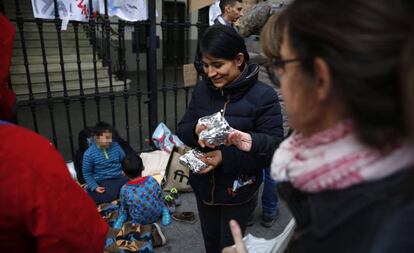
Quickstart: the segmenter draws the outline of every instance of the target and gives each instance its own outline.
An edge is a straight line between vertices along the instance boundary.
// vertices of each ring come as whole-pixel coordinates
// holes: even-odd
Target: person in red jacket
[[[15,29],[14,27],[3,14],[0,13],[0,71],[0,118],[8,120],[12,120],[15,115],[15,111],[16,97],[14,92],[8,88],[8,83],[9,69],[11,61],[13,45],[13,41],[15,36]]]
[[[0,252],[25,253],[29,252],[54,253],[58,252],[95,253],[102,253],[108,228],[108,226],[98,213],[95,204],[70,176],[63,158],[48,140],[29,130],[11,124],[1,119],[6,119],[10,112],[9,101],[4,99],[10,94],[6,88],[0,85],[0,137],[0,202],[2,206],[0,210]],[[11,55],[3,45],[12,45],[13,33],[6,32],[10,24],[4,17],[0,15],[0,55],[1,81],[7,79],[4,62],[9,64]]]

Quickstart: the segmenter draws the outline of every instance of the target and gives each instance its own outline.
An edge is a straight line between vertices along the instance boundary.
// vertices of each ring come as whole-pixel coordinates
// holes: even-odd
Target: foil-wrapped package
[[[203,117],[198,120],[198,124],[202,124],[208,127],[199,133],[199,138],[205,141],[206,143],[217,146],[224,144],[224,141],[231,132],[234,131],[233,129],[222,115],[222,111],[208,116]]]
[[[195,149],[191,149],[179,158],[180,163],[185,166],[186,166],[192,171],[195,173],[198,173],[208,167],[208,165],[198,158],[203,154],[201,152]]]

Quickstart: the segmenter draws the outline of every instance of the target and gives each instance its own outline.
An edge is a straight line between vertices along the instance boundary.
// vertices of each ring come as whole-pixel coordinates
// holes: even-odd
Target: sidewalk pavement
[[[175,253],[201,253],[205,252],[199,219],[197,210],[195,197],[193,193],[185,193],[180,195],[182,202],[181,206],[176,207],[178,212],[191,211],[195,213],[197,221],[195,224],[191,224],[180,222],[173,220],[171,224],[167,226],[161,226],[163,232],[168,242],[162,247],[157,248],[153,251],[156,253],[168,252]],[[270,239],[275,237],[281,233],[290,220],[291,216],[284,203],[280,201],[279,217],[278,219],[271,228],[265,228],[260,224],[261,216],[261,208],[260,193],[259,198],[259,203],[254,212],[254,225],[247,228],[245,235],[249,233],[257,237],[262,237],[266,239]]]

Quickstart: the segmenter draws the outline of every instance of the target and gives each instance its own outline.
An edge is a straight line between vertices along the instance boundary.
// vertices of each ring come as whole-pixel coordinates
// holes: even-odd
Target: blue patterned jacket
[[[156,180],[153,177],[149,176],[147,177],[143,177],[137,180],[130,181],[121,188],[120,195],[120,207],[119,216],[132,221],[138,224],[150,224],[156,222],[161,215],[164,204],[162,196],[162,191],[160,186]]]

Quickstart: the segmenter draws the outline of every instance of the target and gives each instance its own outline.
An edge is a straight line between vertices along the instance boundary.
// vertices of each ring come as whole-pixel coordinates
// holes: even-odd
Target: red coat
[[[108,226],[98,213],[95,205],[92,200],[76,183],[70,176],[62,157],[51,144],[48,140],[26,129],[12,125],[0,125],[0,201],[1,205],[0,212],[0,252],[24,253],[31,252],[54,253],[58,252],[83,253],[102,253]]]
[[[9,69],[11,61],[12,55],[13,46],[13,42],[15,35],[15,30],[14,26],[10,23],[4,15],[0,14],[0,119],[9,119],[13,118],[14,114],[14,108],[16,101],[16,97],[14,92],[8,88],[8,83]]]

